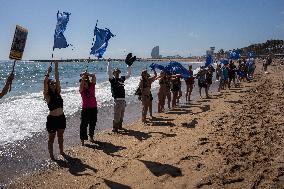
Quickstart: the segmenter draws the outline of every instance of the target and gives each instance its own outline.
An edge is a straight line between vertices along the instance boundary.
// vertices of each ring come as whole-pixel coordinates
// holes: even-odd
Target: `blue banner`
[[[58,10],[57,17],[57,23],[54,35],[54,40],[53,51],[55,48],[59,48],[59,49],[68,47],[71,44],[68,44],[65,37],[63,33],[65,32],[67,25],[67,24],[69,20],[69,16],[72,14],[67,12],[60,13]]]
[[[207,67],[212,64],[213,64],[213,59],[211,54],[207,54],[206,58],[205,67]]]
[[[223,59],[220,60],[221,64],[225,64],[223,65],[229,64],[229,61],[228,60],[223,58]]]
[[[240,51],[238,50],[234,50],[230,52],[229,55],[229,59],[238,60],[240,57]]]
[[[155,64],[157,63],[152,63],[149,67],[153,70],[157,69],[162,70],[167,73],[170,74],[180,74],[183,78],[187,78],[191,76],[188,70],[183,66],[182,65],[182,64],[178,62],[173,61],[168,64],[168,65],[164,67],[163,65]]]
[[[104,29],[100,29],[96,27],[95,26],[94,35],[95,37],[96,35],[96,40],[91,49],[90,55],[94,55],[98,58],[102,58],[102,57],[106,50],[108,46],[108,42],[111,37],[115,37],[114,36],[110,31],[110,30],[106,28]]]

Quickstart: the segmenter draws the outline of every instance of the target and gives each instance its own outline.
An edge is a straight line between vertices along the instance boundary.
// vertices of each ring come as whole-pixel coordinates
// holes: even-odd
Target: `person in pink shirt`
[[[95,142],[94,139],[94,132],[97,120],[97,103],[95,95],[96,78],[95,74],[90,74],[86,72],[85,72],[80,75],[81,76],[80,83],[80,91],[79,89],[82,99],[82,107],[81,116],[80,133],[80,137],[82,145],[83,147],[84,145],[84,140],[88,140],[87,130],[88,124],[89,126],[89,132],[90,142]],[[89,78],[89,77],[91,77],[91,82]]]

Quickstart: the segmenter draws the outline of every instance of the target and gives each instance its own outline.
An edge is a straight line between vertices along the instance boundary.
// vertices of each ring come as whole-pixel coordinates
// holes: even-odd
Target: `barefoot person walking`
[[[53,145],[56,134],[57,134],[58,141],[60,153],[62,155],[64,154],[63,147],[63,137],[64,131],[66,127],[66,120],[65,116],[63,112],[63,100],[60,94],[61,93],[61,89],[58,70],[58,63],[56,60],[55,65],[55,81],[51,79],[49,79],[49,75],[51,71],[51,67],[48,68],[48,72],[45,76],[44,83],[44,90],[43,92],[44,98],[47,103],[49,110],[49,114],[47,117],[46,128],[48,132],[48,149],[50,156],[51,159],[54,160],[53,149]]]
[[[81,81],[79,90],[82,98],[82,107],[81,116],[80,133],[80,137],[82,146],[84,146],[84,140],[88,140],[87,130],[88,124],[89,126],[89,132],[90,142],[95,142],[93,136],[94,138],[94,132],[97,120],[97,103],[95,95],[96,75],[85,72],[85,73],[81,74],[81,78],[80,81]],[[90,82],[89,77],[92,77],[91,81]]]
[[[119,129],[122,129],[122,124],[124,116],[125,106],[126,106],[125,95],[124,81],[130,77],[131,75],[131,66],[128,66],[127,69],[127,75],[125,76],[121,76],[120,78],[119,74],[122,72],[117,68],[116,67],[113,71],[112,68],[112,67],[109,61],[108,60],[107,70],[109,78],[109,82],[111,83],[111,89],[112,95],[114,99],[114,113],[113,128],[113,132],[118,132]]]

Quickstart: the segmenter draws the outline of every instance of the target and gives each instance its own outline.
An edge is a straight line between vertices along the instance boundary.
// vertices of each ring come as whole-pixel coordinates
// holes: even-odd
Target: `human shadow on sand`
[[[148,125],[153,126],[167,126],[171,127],[175,126],[175,124],[171,122],[175,120],[173,119],[160,117],[156,117],[154,118],[150,120],[149,119]]]
[[[198,123],[197,118],[194,118],[191,122],[187,123],[186,121],[186,123],[182,123],[182,126],[188,128],[195,128]]]
[[[119,132],[120,134],[125,135],[132,136],[139,140],[139,141],[146,140],[151,137],[152,137],[150,133],[146,133],[141,131],[139,131],[128,129],[123,128],[123,130]]]
[[[166,113],[167,114],[178,114],[179,115],[184,114],[188,114],[192,112],[193,111],[183,108],[175,108]]]
[[[155,162],[143,160],[138,160],[140,161],[145,164],[145,165],[155,176],[159,177],[167,174],[173,177],[175,177],[182,176],[182,172],[180,168],[167,164],[162,164],[158,162]]]
[[[234,100],[236,101],[232,100],[230,101],[223,101],[226,102],[236,104],[242,104],[244,103],[240,100]]]
[[[177,135],[175,134],[166,133],[160,132],[149,132],[152,134],[161,134],[163,138],[166,137],[174,137]]]
[[[70,169],[68,170],[72,175],[76,176],[91,175],[88,173],[82,173],[88,169],[92,170],[95,174],[97,171],[98,170],[88,165],[83,163],[80,159],[72,157],[66,154],[65,154],[61,156],[63,156],[65,160],[53,160],[61,167]]]
[[[105,183],[109,188],[114,189],[130,189],[132,188],[126,185],[121,184],[116,182],[105,179],[104,180]]]
[[[126,147],[113,145],[112,143],[107,142],[95,141],[94,144],[87,144],[84,146],[91,148],[95,150],[102,150],[104,153],[113,157],[115,156],[119,156],[120,157],[119,155],[115,155],[114,153],[119,151],[122,150],[126,149]]]

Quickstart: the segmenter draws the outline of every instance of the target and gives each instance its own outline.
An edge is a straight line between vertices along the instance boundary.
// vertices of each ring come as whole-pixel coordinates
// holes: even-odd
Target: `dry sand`
[[[109,131],[99,133],[96,137],[97,142],[93,144],[89,143],[84,147],[79,146],[72,149],[66,150],[66,155],[55,162],[51,163],[48,170],[33,173],[17,179],[9,188],[126,188],[204,188],[284,188],[284,153],[283,149],[284,121],[283,115],[284,103],[284,66],[269,66],[270,74],[263,75],[258,68],[254,81],[242,83],[240,87],[224,91],[219,94],[212,94],[212,99],[206,99],[186,104],[164,114],[157,114],[157,119],[147,126],[143,126],[140,121],[127,125],[126,130],[120,134],[114,134]]]

